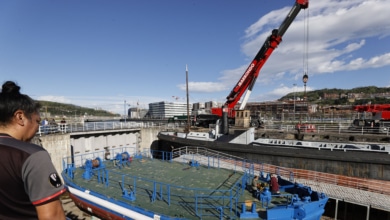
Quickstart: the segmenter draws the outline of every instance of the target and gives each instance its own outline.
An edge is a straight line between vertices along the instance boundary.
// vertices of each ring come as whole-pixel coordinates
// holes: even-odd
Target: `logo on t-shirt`
[[[60,178],[57,174],[58,173],[52,173],[51,175],[50,173],[49,180],[50,182],[54,187],[59,188],[61,185],[62,187],[62,182]]]

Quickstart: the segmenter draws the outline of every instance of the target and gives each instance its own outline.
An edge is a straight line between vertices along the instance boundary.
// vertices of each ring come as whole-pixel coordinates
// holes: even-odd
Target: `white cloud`
[[[216,92],[226,90],[226,86],[221,83],[211,82],[190,82],[189,81],[188,86],[189,91],[194,92]],[[180,89],[185,91],[186,89],[186,84],[179,84],[178,86]]]
[[[296,92],[296,93],[305,91],[304,90],[304,86],[295,86],[289,87],[284,85],[280,85],[280,86],[271,91],[264,94],[259,95],[255,97],[253,97],[249,100],[254,102],[259,100],[266,101],[271,101],[276,100],[290,93]],[[306,89],[307,93],[308,91],[312,91],[315,89],[314,88],[307,86]],[[295,97],[298,99],[304,97],[297,97],[299,96]]]
[[[151,97],[139,96],[135,97],[131,96],[124,96],[120,95],[112,97],[106,96],[76,96],[78,97],[70,96],[62,96],[49,95],[45,96],[34,97],[36,100],[49,101],[63,103],[67,103],[82,107],[105,110],[111,112],[120,114],[124,114],[125,108],[137,107],[141,108],[148,109],[149,103],[158,102],[162,101],[160,97]],[[168,96],[164,101],[176,101]]]
[[[375,54],[371,57],[366,53],[361,52],[361,50],[369,50],[366,45],[366,40],[369,38],[381,39],[390,35],[390,24],[388,21],[388,12],[390,9],[390,1],[381,0],[371,1],[356,0],[338,1],[324,1],[311,2],[309,8],[310,12],[309,21],[309,69],[310,75],[329,73],[381,67],[390,65],[389,53],[380,54]],[[288,79],[290,74],[294,79],[301,78],[304,69],[303,62],[303,46],[304,42],[303,29],[304,22],[301,15],[298,16],[287,31],[282,42],[269,59],[261,71],[258,82],[263,85]],[[242,47],[245,54],[249,57],[253,57],[257,52],[259,46],[269,34],[270,30],[266,30],[267,22],[271,20],[279,24],[283,21],[283,17],[272,12],[270,12],[248,28],[245,36],[248,41]],[[276,90],[272,93],[276,94]]]
[[[365,40],[363,39],[358,43],[351,43],[346,46],[344,50],[344,53],[347,53],[352,52],[359,49],[364,46],[365,42]]]
[[[309,75],[324,74],[346,71],[351,71],[390,66],[390,51],[375,53],[375,50],[365,54],[364,50],[371,50],[367,44],[368,40],[382,40],[390,35],[390,25],[388,13],[390,9],[390,0],[331,0],[310,2],[309,9],[308,32],[309,30],[308,59]],[[276,86],[281,82],[289,80],[294,81],[300,80],[305,70],[303,63],[304,52],[304,25],[307,21],[303,20],[305,12],[300,12],[283,37],[283,41],[273,53],[260,72],[257,83],[261,85],[272,85]],[[244,42],[241,47],[246,59],[251,61],[273,29],[278,27],[282,22],[290,9],[289,6],[268,13],[263,16],[245,30]],[[208,92],[213,93],[226,90],[226,96],[228,92],[236,84],[248,66],[248,62],[237,68],[223,71],[219,78],[220,82],[189,82],[191,92]],[[286,94],[284,90],[289,89],[281,87],[261,96],[263,100],[271,100]],[[180,89],[185,90],[185,85],[179,85]]]
[[[44,101],[48,101],[62,103],[72,103],[70,99],[69,99],[64,96],[56,96],[49,95],[45,96],[40,96],[35,99],[37,100]]]
[[[348,70],[346,71],[372,68],[376,68],[390,65],[390,53],[388,53],[381,55],[372,57],[369,59],[365,59],[361,57],[353,59],[348,62],[345,62],[341,60],[336,60],[329,62],[323,62],[321,66],[317,66],[319,67],[317,69],[319,73],[326,73],[339,71]]]
[[[379,67],[386,66],[390,65],[390,52],[379,56],[372,57],[371,59],[366,62],[370,64],[368,65],[374,67]]]

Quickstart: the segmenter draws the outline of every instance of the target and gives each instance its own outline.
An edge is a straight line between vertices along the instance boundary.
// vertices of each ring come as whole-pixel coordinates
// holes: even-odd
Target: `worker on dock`
[[[271,174],[270,185],[271,189],[271,193],[274,194],[280,194],[278,180],[278,178],[276,174]]]
[[[255,175],[252,181],[252,191],[255,192],[258,190],[258,179],[259,177]]]

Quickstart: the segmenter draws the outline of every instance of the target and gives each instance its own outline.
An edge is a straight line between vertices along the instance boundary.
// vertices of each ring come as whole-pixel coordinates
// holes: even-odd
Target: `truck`
[[[238,110],[244,110],[244,109],[252,91],[254,85],[261,69],[273,52],[282,41],[283,36],[291,24],[302,9],[308,8],[309,0],[296,0],[296,1],[284,20],[278,29],[273,29],[270,35],[266,39],[262,46],[237,83],[226,98],[226,101],[222,107],[216,107],[211,109],[211,114],[217,116],[216,118],[221,119],[223,128],[222,131],[226,131],[228,129],[228,125],[234,123],[235,114],[236,110],[236,106],[239,102],[244,94],[245,92],[245,95],[240,104]],[[205,118],[207,117],[199,116],[199,118]],[[254,120],[259,121],[255,117]],[[260,124],[258,123],[251,123],[252,124]],[[207,121],[210,122],[216,122],[214,121]],[[204,126],[204,123],[201,124]]]
[[[348,130],[354,131],[372,133],[389,133],[390,129],[390,104],[368,104],[366,105],[357,105],[352,108],[358,113],[362,113],[362,117],[354,119]]]

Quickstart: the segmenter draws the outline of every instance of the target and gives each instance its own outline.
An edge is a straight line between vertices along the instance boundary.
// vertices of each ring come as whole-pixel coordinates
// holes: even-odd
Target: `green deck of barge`
[[[196,207],[202,219],[220,219],[220,214],[217,207],[224,207],[223,212],[223,219],[239,219],[236,213],[241,211],[243,202],[247,210],[250,210],[250,202],[256,203],[256,209],[264,219],[265,211],[258,199],[254,198],[249,191],[243,189],[243,194],[239,197],[238,202],[233,204],[227,199],[232,191],[228,191],[235,187],[234,186],[243,176],[244,172],[236,172],[232,170],[201,165],[198,167],[193,167],[186,163],[174,161],[164,161],[156,159],[146,158],[140,159],[133,159],[131,163],[123,166],[121,169],[115,166],[113,161],[105,161],[105,170],[108,170],[108,184],[98,182],[98,172],[94,170],[94,174],[90,180],[83,179],[84,168],[77,168],[74,172],[74,177],[73,182],[84,189],[100,193],[114,199],[142,209],[149,210],[161,215],[188,219],[201,219],[196,214]],[[122,197],[122,183],[123,179],[125,188],[129,193],[135,189],[135,198],[134,202]],[[283,202],[274,197],[270,207]],[[197,206],[195,205],[194,194],[201,192],[197,202]],[[170,190],[171,198],[167,197],[167,184],[171,185]],[[152,202],[153,191],[156,191],[156,199]],[[232,209],[230,212],[229,208],[230,204],[232,204]],[[121,174],[126,174],[125,179]],[[104,179],[100,176],[100,180]]]

